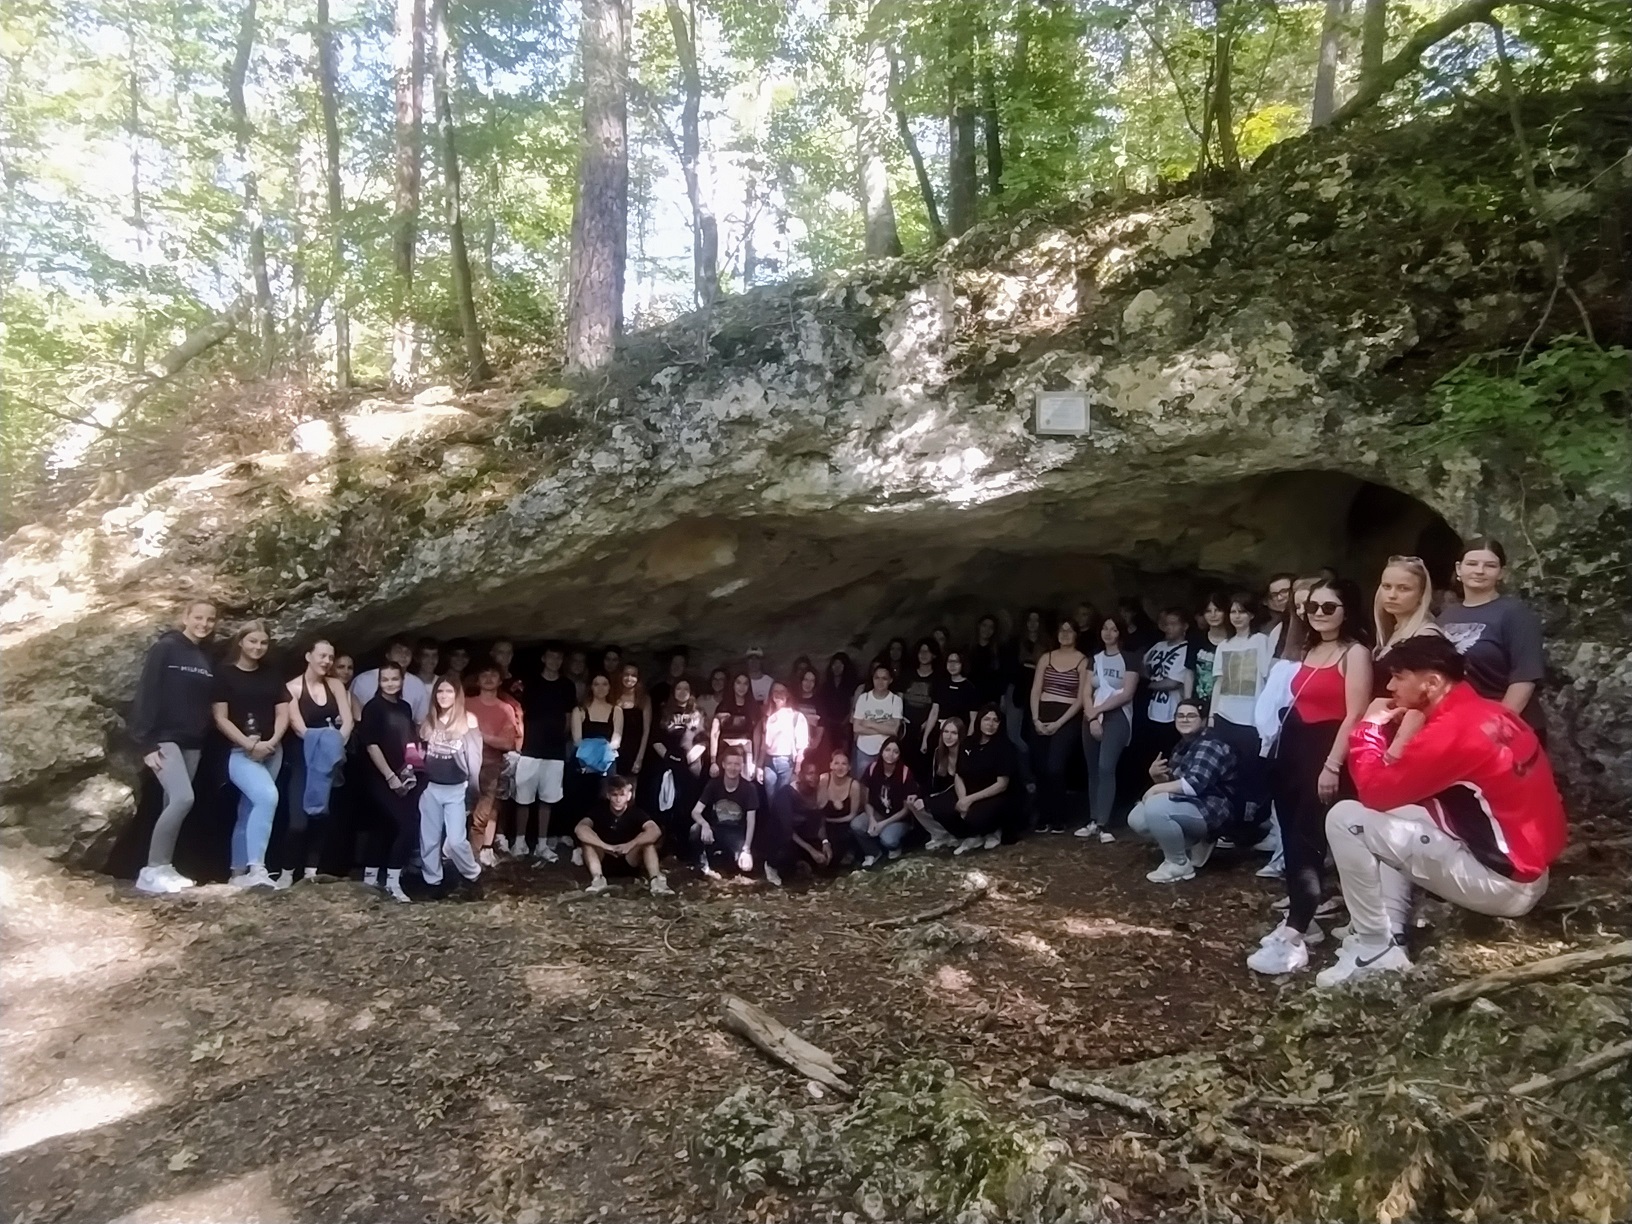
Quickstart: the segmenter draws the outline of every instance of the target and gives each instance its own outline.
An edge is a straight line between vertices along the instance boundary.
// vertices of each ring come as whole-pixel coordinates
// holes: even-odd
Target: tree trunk
[[[1329,124],[1342,124],[1373,105],[1397,83],[1419,67],[1422,56],[1433,46],[1475,22],[1486,21],[1504,0],[1466,0],[1435,20],[1419,28],[1406,42],[1395,56],[1378,64],[1374,70],[1363,74],[1358,89],[1331,117]]]
[[[936,246],[946,241],[946,232],[941,219],[934,187],[927,170],[926,164],[912,130],[910,120],[902,97],[898,58],[892,49],[889,54],[891,96],[899,134],[912,162],[921,197],[925,207],[928,225]]]
[[[328,0],[316,0],[316,41],[319,92],[324,132],[326,193],[330,236],[331,277],[335,324],[335,379],[337,387],[344,389],[351,385],[348,282],[344,243],[344,202],[340,169],[341,145],[338,118],[338,95],[336,54]]]
[[[259,366],[263,373],[270,370],[275,355],[276,331],[267,259],[264,226],[256,176],[251,163],[251,130],[247,110],[245,87],[257,29],[257,0],[246,0],[240,21],[235,53],[227,84],[238,161],[241,174],[245,217],[249,234],[249,265],[254,287],[256,329],[260,350]]]
[[[1363,86],[1374,77],[1384,61],[1387,37],[1387,0],[1364,0],[1360,69],[1360,80]]]
[[[395,177],[392,222],[392,248],[395,273],[391,383],[400,390],[410,387],[416,378],[417,353],[412,296],[420,201],[423,113],[423,87],[425,48],[425,0],[395,0],[395,23],[393,41],[393,72],[395,119]]]
[[[1311,126],[1318,127],[1327,123],[1335,111],[1338,69],[1341,56],[1345,21],[1349,7],[1349,0],[1326,0],[1318,47],[1318,56],[1311,115]]]
[[[879,27],[877,6],[869,18],[867,36],[863,46],[861,106],[857,128],[857,146],[861,194],[863,209],[865,254],[870,258],[896,257],[903,253],[890,193],[888,169],[885,157],[885,142],[890,110],[890,70],[889,57]]]
[[[433,0],[431,24],[435,41],[432,71],[433,92],[443,169],[445,221],[448,229],[453,290],[466,355],[468,379],[475,384],[485,381],[492,375],[485,356],[483,331],[474,304],[473,280],[466,242],[462,209],[462,195],[452,98],[452,90],[458,74],[446,16],[446,0]]]
[[[1215,25],[1209,106],[1211,129],[1216,137],[1219,156],[1218,164],[1231,171],[1240,170],[1240,161],[1234,131],[1232,88],[1233,48],[1234,34],[1233,17],[1228,0],[1214,0]]]
[[[1010,98],[1028,99],[1030,91],[1030,45],[1033,14],[1031,6],[1026,0],[1022,0],[1017,9],[1014,20],[1015,40],[1008,81],[1008,94]],[[1018,164],[1023,164],[1023,132],[1012,128],[1008,135],[1008,156]]]
[[[695,5],[684,11],[677,0],[666,0],[666,9],[673,34],[684,90],[681,142],[681,164],[692,215],[695,295],[697,304],[705,311],[712,309],[718,293],[718,225],[702,182],[700,120],[702,89],[697,51]]]
[[[948,96],[950,149],[947,206],[947,229],[952,236],[962,235],[975,222],[978,208],[977,129],[971,25],[968,13],[960,7],[949,12],[947,18]]]
[[[581,52],[584,99],[582,151],[571,238],[566,354],[568,370],[583,371],[600,368],[609,362],[621,332],[623,295],[627,256],[628,164],[627,126],[628,12],[623,0],[582,0]]]
[[[993,60],[995,52],[989,30],[983,22],[977,29],[980,95],[980,117],[985,150],[987,193],[994,197],[1002,193],[1003,155],[999,112]]]
[[[150,281],[147,259],[147,228],[142,191],[140,76],[140,52],[134,16],[127,15],[127,31],[129,59],[128,69],[127,128],[131,177],[131,220],[136,254],[137,276],[137,317],[131,344],[131,364],[138,369],[145,367],[148,336],[147,315]]]
[[[743,287],[745,291],[753,285],[757,269],[757,254],[754,242],[754,236],[759,206],[757,179],[751,168],[746,177],[744,204],[744,229],[742,243],[742,269]]]

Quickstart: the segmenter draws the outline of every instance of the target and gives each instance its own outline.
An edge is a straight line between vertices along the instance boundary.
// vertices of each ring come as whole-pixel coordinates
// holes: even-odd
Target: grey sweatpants
[[[150,867],[171,866],[181,828],[194,803],[193,779],[196,775],[200,758],[200,749],[183,749],[171,741],[158,744],[161,763],[156,773],[164,794],[164,804],[151,836],[148,863]]]

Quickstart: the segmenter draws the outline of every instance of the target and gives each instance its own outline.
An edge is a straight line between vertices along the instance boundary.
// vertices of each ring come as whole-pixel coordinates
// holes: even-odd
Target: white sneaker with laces
[[[861,866],[864,870],[873,867],[877,862],[879,858],[875,855],[868,854],[862,859]]]
[[[260,888],[279,889],[278,881],[269,875],[264,865],[260,864],[251,864],[249,868],[231,881],[232,885],[241,889]]]
[[[400,903],[410,903],[410,899],[403,889],[400,877],[400,871],[388,871],[385,886],[385,894]]]
[[[1096,836],[1100,844],[1107,844],[1114,843],[1116,839],[1113,833],[1109,829],[1101,828]]]
[[[931,838],[924,848],[929,851],[937,851],[955,848],[958,842],[950,837],[937,837]]]
[[[517,838],[510,846],[509,851],[514,858],[525,858],[529,857],[530,851],[529,843],[523,838]]]
[[[1326,937],[1317,922],[1311,921],[1303,936],[1306,945],[1312,947],[1317,946],[1324,942]],[[1260,941],[1261,947],[1275,937],[1277,932],[1287,929],[1284,923],[1265,934]]]
[[[670,897],[675,895],[674,891],[664,876],[651,877],[649,884],[650,893],[654,896]]]
[[[1278,854],[1281,848],[1281,843],[1278,828],[1272,825],[1269,832],[1250,848],[1255,852]]]
[[[299,879],[299,883],[314,884],[318,883],[318,872],[316,868],[309,867],[304,869]]]
[[[1315,917],[1329,918],[1346,911],[1346,904],[1342,896],[1338,894],[1321,901],[1315,911]]]
[[[953,852],[954,856],[961,856],[981,848],[983,842],[981,838],[971,837],[958,842]]]
[[[1404,948],[1392,940],[1381,950],[1354,940],[1345,945],[1334,964],[1316,975],[1316,987],[1331,988],[1359,978],[1380,973],[1410,971],[1412,964]]]
[[[165,865],[159,869],[172,892],[180,892],[195,886],[195,881],[183,875],[172,865]]]
[[[609,887],[604,875],[597,875],[589,882],[584,891],[588,894],[594,895],[603,893],[607,891]]]
[[[478,861],[481,867],[494,868],[497,864],[496,856],[492,847],[485,847],[478,853]]]
[[[1289,909],[1290,901],[1289,897],[1283,895],[1272,902],[1271,907],[1274,912],[1285,912]]]
[[[1194,868],[1199,870],[1208,862],[1215,848],[1215,842],[1204,840],[1198,842],[1189,848],[1188,855],[1190,865]]]
[[[559,857],[554,846],[541,839],[536,845],[534,851],[534,856],[537,861],[545,863],[555,863],[559,861]]]
[[[771,864],[767,863],[764,866],[764,876],[768,884],[774,887],[780,887],[784,884],[780,873]]]
[[[1073,835],[1078,838],[1085,839],[1095,838],[1100,834],[1100,828],[1096,822],[1091,821],[1075,830]]]
[[[167,895],[175,891],[164,872],[164,868],[147,866],[140,870],[134,885],[136,891],[148,895]]]
[[[1269,861],[1255,872],[1256,876],[1260,878],[1280,879],[1285,877],[1285,863],[1284,854],[1278,849]]]
[[[905,852],[899,847],[888,850],[888,858],[892,861],[901,858]]]
[[[1164,860],[1158,867],[1147,873],[1145,878],[1152,883],[1168,884],[1192,880],[1196,874],[1190,862],[1174,863]]]
[[[1001,847],[1002,841],[1001,833],[994,833],[987,836],[983,843],[984,850],[995,850]]]
[[[1308,967],[1309,953],[1304,941],[1288,928],[1284,927],[1279,928],[1255,951],[1246,959],[1247,967],[1257,973],[1272,976],[1294,973]]]
[[[286,890],[293,886],[294,880],[294,874],[292,869],[283,869],[277,877],[271,877],[273,887],[278,890]],[[250,869],[250,874],[254,873],[257,869],[253,864]],[[259,869],[262,874],[267,874],[264,866]]]
[[[498,854],[508,856],[511,852],[509,839],[504,834],[496,834],[494,838],[492,849]]]

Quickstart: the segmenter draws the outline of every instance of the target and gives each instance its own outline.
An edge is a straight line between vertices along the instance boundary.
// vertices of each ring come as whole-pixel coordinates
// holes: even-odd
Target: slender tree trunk
[[[953,237],[963,233],[976,221],[979,193],[977,154],[977,128],[971,24],[968,13],[961,5],[947,12],[948,99],[950,146],[947,204],[947,230]]]
[[[864,248],[868,258],[898,257],[902,251],[890,190],[885,145],[890,117],[890,71],[889,56],[878,25],[879,15],[876,7],[869,17],[867,37],[863,49],[861,108],[857,128],[857,147],[864,226]]]
[[[983,21],[976,32],[979,61],[980,117],[985,149],[985,165],[988,194],[994,197],[1002,193],[1003,155],[999,110],[993,62],[994,48],[989,30]]]
[[[1368,84],[1383,64],[1387,39],[1387,0],[1364,0],[1360,65],[1360,79],[1363,85]]]
[[[395,118],[395,177],[392,222],[392,245],[395,276],[391,383],[400,390],[410,387],[416,379],[418,349],[413,320],[413,285],[420,202],[423,119],[423,86],[425,51],[425,0],[395,0],[395,22],[393,42],[393,75]]]
[[[742,249],[742,278],[745,291],[753,285],[757,269],[757,255],[754,238],[759,208],[758,184],[755,174],[751,168],[746,177]]]
[[[432,70],[433,94],[443,170],[445,221],[449,235],[452,285],[466,356],[468,380],[477,384],[492,376],[485,354],[483,332],[474,302],[473,277],[467,249],[462,208],[462,195],[452,91],[459,74],[447,21],[446,0],[433,0],[431,23],[435,43]]]
[[[572,225],[566,353],[568,370],[580,371],[598,369],[609,362],[622,329],[622,302],[626,270],[628,190],[627,94],[629,13],[623,0],[582,0],[581,54],[584,89],[584,125],[578,191]]]
[[[898,58],[892,48],[890,52],[890,89],[899,135],[909,155],[925,208],[927,220],[934,242],[939,245],[945,242],[947,236],[940,214],[935,190],[920,149],[913,132],[902,94]]]
[[[134,15],[128,15],[126,28],[129,58],[128,71],[127,128],[131,174],[131,221],[136,255],[137,277],[137,318],[131,344],[131,364],[138,369],[144,368],[147,360],[148,324],[147,313],[150,285],[150,277],[147,263],[148,237],[142,190],[140,59],[140,50]]]
[[[1021,0],[1014,17],[1015,39],[1008,81],[1008,96],[1013,99],[1029,100],[1030,88],[1030,46],[1033,11],[1029,1]],[[1012,128],[1008,134],[1008,157],[1018,164],[1023,164],[1023,134],[1018,128]]]
[[[234,57],[227,84],[237,157],[241,174],[245,217],[249,233],[249,261],[254,290],[256,331],[260,347],[260,367],[263,372],[270,371],[275,356],[276,330],[267,260],[264,226],[257,177],[251,163],[251,129],[248,117],[245,87],[257,29],[257,0],[246,0],[241,16]]]
[[[1318,127],[1328,123],[1337,106],[1336,92],[1339,63],[1341,58],[1345,22],[1349,7],[1349,0],[1326,0],[1318,47],[1318,55],[1311,114],[1311,126]]]
[[[681,163],[692,215],[695,297],[698,306],[707,312],[714,304],[719,288],[718,225],[702,182],[700,120],[702,90],[697,50],[695,4],[686,12],[677,0],[666,0],[666,9],[673,35],[684,88],[681,142]]]
[[[340,169],[341,148],[338,115],[338,76],[335,47],[328,0],[316,0],[316,42],[319,90],[324,132],[326,197],[330,235],[331,278],[335,321],[335,382],[343,390],[351,385],[350,326],[344,236],[344,202]]]
[[[1233,13],[1229,7],[1229,0],[1214,0],[1215,26],[1209,106],[1212,132],[1216,135],[1220,165],[1232,172],[1240,169],[1240,160],[1234,132],[1232,82],[1234,32]]]

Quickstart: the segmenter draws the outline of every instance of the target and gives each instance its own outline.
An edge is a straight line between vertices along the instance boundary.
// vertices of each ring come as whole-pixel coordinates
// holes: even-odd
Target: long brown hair
[[[270,641],[270,633],[263,621],[251,620],[242,624],[229,640],[226,653],[227,662],[236,665],[242,660],[242,641],[252,633],[259,632],[266,635]],[[200,600],[188,605],[189,609],[197,603],[209,602]],[[257,662],[257,668],[261,663]]]
[[[1277,652],[1279,658],[1301,662],[1310,645],[1311,631],[1307,621],[1301,613],[1301,605],[1310,592],[1322,585],[1322,579],[1318,576],[1295,579],[1282,622],[1282,633]]]
[[[450,738],[462,738],[469,728],[464,689],[458,678],[449,673],[438,677],[431,686],[429,707],[420,727],[421,736],[426,739],[439,738],[446,740]],[[444,683],[453,689],[454,700],[445,719],[441,715],[436,698],[437,691]],[[449,732],[456,730],[457,734],[450,737]]]
[[[963,749],[966,737],[966,732],[962,720],[954,716],[942,720],[936,732],[936,744],[932,762],[932,774],[950,775],[956,772],[957,759]],[[944,732],[949,725],[957,729],[959,741],[955,747],[948,748],[944,742]]]
[[[629,696],[632,702],[631,709],[646,704],[647,694],[637,664],[625,663],[619,669],[616,685],[609,698],[613,705],[620,705],[625,695]],[[626,676],[633,671],[636,681],[632,690],[627,688],[624,683]]]

